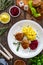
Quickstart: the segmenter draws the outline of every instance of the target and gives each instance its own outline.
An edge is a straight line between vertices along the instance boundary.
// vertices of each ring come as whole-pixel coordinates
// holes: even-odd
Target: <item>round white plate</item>
[[[13,53],[18,56],[22,58],[29,58],[33,57],[37,55],[42,51],[43,47],[43,30],[41,26],[37,23],[31,20],[22,20],[18,22],[13,25],[10,30],[8,34],[8,44]],[[37,49],[33,51],[31,51],[28,49],[24,50],[22,47],[21,45],[18,52],[17,49],[16,51],[17,45],[12,44],[15,42],[17,42],[17,41],[14,36],[14,34],[18,33],[16,32],[21,32],[21,28],[25,25],[28,26],[29,25],[33,27],[36,31],[38,36],[38,39],[39,43]]]

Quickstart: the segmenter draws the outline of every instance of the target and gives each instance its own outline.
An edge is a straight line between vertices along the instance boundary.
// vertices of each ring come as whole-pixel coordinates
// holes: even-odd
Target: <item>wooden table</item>
[[[8,30],[1,36],[0,37],[0,41],[3,45],[6,49],[7,48],[8,51],[12,54],[14,58],[13,57],[12,61],[8,61],[9,65],[13,65],[14,61],[18,59],[21,59],[25,61],[27,65],[27,60],[29,59],[24,59],[20,58],[13,54],[8,45],[7,38],[9,30]],[[27,19],[30,20],[32,19],[33,21],[33,17],[29,17],[31,16],[26,12],[25,13],[22,9],[21,12],[21,13],[19,17],[15,18],[11,17],[11,21],[7,24],[5,25],[1,23],[0,22],[0,27],[9,27],[9,29],[10,29],[12,25],[21,20]],[[34,20],[38,23],[43,27],[43,21],[37,21],[35,18]],[[9,8],[8,8],[5,10],[0,12],[0,13],[5,12],[9,12]],[[0,58],[3,57],[0,53]],[[14,3],[15,5],[15,0]]]

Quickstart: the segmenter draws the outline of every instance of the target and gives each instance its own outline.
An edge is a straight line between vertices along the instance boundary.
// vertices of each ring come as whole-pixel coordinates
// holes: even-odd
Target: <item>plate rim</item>
[[[29,21],[33,22],[39,26],[40,26],[40,27],[43,32],[43,29],[41,25],[36,22],[32,20],[21,20],[12,25],[8,33],[9,36],[9,33],[11,29],[12,27],[13,29],[13,26],[18,24],[20,22],[25,21]],[[10,49],[15,55],[20,57],[23,58],[31,58],[37,56],[43,49],[41,49],[41,51],[35,55],[30,57],[24,57],[20,56],[12,51],[12,50],[9,45],[9,42],[8,45]],[[8,36],[7,37],[7,43],[8,41]]]

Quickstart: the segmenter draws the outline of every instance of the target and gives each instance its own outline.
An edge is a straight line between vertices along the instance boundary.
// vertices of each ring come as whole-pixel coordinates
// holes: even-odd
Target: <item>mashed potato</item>
[[[30,26],[25,26],[22,28],[22,32],[26,35],[28,39],[32,41],[36,39],[36,34],[37,34],[35,30]]]

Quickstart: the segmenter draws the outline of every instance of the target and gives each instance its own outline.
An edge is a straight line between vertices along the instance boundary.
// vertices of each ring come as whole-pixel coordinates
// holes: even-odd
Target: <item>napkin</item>
[[[8,65],[7,60],[6,62],[4,58],[0,58],[0,65]]]

